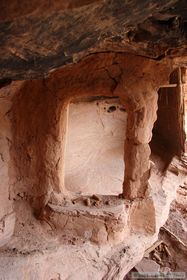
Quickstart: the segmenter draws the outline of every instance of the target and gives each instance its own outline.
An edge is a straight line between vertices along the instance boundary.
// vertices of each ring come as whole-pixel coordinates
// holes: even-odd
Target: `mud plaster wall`
[[[0,150],[0,246],[4,245],[12,235],[14,230],[15,219],[15,215],[13,209],[12,201],[10,197],[10,190],[11,180],[10,180],[13,170],[12,160],[10,150],[12,143],[13,139],[12,130],[12,126],[10,118],[10,114],[12,105],[12,100],[15,93],[20,90],[21,82],[16,82],[0,91]]]
[[[0,194],[1,202],[0,213],[0,217],[1,217],[11,211],[11,204],[8,198],[9,198],[9,188],[6,186],[9,186],[8,165],[10,158],[9,152],[9,148],[10,142],[12,138],[10,131],[10,123],[6,114],[10,109],[11,105],[11,101],[9,96],[6,95],[8,94],[4,94],[4,96],[1,96],[0,109],[0,128],[1,126],[0,135],[0,178],[1,183]]]
[[[105,195],[118,194],[122,193],[122,188],[124,177],[124,147],[126,131],[127,113],[117,99],[109,99],[99,100],[89,102],[83,102],[71,103],[69,107],[68,126],[66,140],[65,169],[65,188],[72,192],[87,194],[101,194]]]
[[[11,154],[13,162],[15,174],[12,174],[11,181],[10,195],[12,199],[19,199],[20,196],[25,199],[29,199],[35,209],[46,203],[52,191],[60,192],[64,190],[64,142],[66,134],[67,112],[67,106],[70,100],[71,96],[87,95],[111,95],[111,88],[113,83],[106,73],[102,73],[101,78],[93,80],[91,84],[87,81],[87,85],[80,85],[80,81],[75,82],[75,89],[72,84],[68,92],[66,85],[62,85],[62,89],[58,88],[58,83],[61,78],[56,77],[55,80],[46,81],[42,80],[36,80],[25,82],[14,98],[11,113],[12,130],[14,143],[11,147]],[[88,78],[84,77],[85,81]]]
[[[187,70],[185,70],[184,82],[183,86],[184,98],[184,114],[185,112],[184,121],[185,137],[185,153],[187,153]]]
[[[67,110],[69,102],[74,98],[80,96],[120,96],[120,101],[124,104],[128,114],[127,128],[128,134],[125,144],[125,164],[126,168],[125,175],[124,188],[127,192],[125,195],[130,198],[144,197],[147,187],[147,181],[149,177],[149,170],[150,166],[149,161],[150,152],[149,143],[151,139],[153,126],[156,119],[157,101],[157,91],[160,85],[168,80],[168,75],[172,71],[166,60],[162,63],[130,55],[118,55],[112,54],[107,54],[93,55],[74,65],[66,67],[53,73],[47,79],[25,81],[13,97],[13,104],[10,111],[9,117],[11,124],[12,142],[10,146],[11,166],[11,172],[9,176],[10,199],[28,199],[36,209],[41,208],[47,203],[52,192],[65,193],[64,180],[64,147],[67,123]]]

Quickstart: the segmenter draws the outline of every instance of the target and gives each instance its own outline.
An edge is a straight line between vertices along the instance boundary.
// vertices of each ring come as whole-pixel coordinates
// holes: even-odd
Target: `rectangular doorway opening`
[[[104,195],[117,195],[122,193],[122,187],[124,179],[124,172],[125,168],[124,163],[124,143],[126,135],[127,113],[121,104],[119,98],[103,97],[93,97],[91,98],[83,98],[74,100],[69,105],[69,113],[66,139],[65,162],[65,188],[69,191],[77,194],[86,195],[91,195],[95,194]]]
[[[184,148],[184,141],[183,116],[181,113],[181,107],[182,101],[180,81],[180,71],[176,70],[171,73],[170,78],[170,84],[165,86],[161,87],[158,92],[158,104],[157,119],[154,125],[153,132],[152,140],[150,144],[151,144],[152,154],[152,159],[156,154],[162,160],[163,164],[163,169],[167,168],[172,159],[176,155],[180,157],[183,152]]]

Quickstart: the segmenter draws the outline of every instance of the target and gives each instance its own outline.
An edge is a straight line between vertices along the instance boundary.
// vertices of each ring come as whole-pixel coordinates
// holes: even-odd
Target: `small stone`
[[[85,205],[90,207],[91,206],[91,202],[90,198],[88,198],[84,200],[85,204]]]
[[[82,197],[79,197],[72,200],[73,205],[74,204],[77,202],[81,201],[82,199]]]
[[[97,207],[101,206],[101,201],[96,201],[94,205]]]
[[[93,196],[92,194],[92,199],[99,201],[101,201],[101,198],[98,196],[94,194]]]

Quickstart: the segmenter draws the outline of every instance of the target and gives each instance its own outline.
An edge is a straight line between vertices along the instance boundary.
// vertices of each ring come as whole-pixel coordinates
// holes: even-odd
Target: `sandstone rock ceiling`
[[[0,74],[1,86],[7,83],[11,80],[18,80],[44,77],[52,70],[77,61],[92,53],[103,52],[127,52],[156,59],[160,59],[166,56],[178,56],[187,54],[187,0],[181,0],[91,0],[77,0],[57,1],[34,0],[30,1],[24,0],[20,2],[19,0],[1,0],[0,5]]]

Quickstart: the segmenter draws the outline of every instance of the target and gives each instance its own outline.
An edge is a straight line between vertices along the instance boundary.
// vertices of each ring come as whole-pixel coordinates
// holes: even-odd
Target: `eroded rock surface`
[[[32,1],[32,5],[28,5],[26,1],[20,6],[18,1],[1,1],[0,10],[1,10],[0,23],[0,72],[0,79],[25,79],[43,77],[52,70],[64,65],[76,62],[90,53],[103,52],[128,52],[152,58],[158,58],[168,55],[172,55],[177,56],[186,54],[186,25],[187,17],[185,0],[164,0],[141,1],[137,0],[129,1],[118,0],[96,1],[62,1],[55,1],[48,3],[45,1]]]

